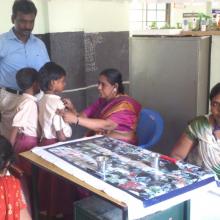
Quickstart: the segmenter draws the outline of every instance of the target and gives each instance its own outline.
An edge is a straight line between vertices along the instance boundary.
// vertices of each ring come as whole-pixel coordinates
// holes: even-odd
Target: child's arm
[[[18,133],[19,127],[12,127],[12,128],[9,140],[12,146],[14,146],[15,142],[16,142],[16,138]]]
[[[71,137],[72,133],[72,129],[71,129],[70,125],[64,122],[62,117],[56,113],[55,114],[53,118],[53,123],[52,121],[55,130],[56,132],[56,136],[59,141],[64,141],[68,138]],[[60,100],[59,104],[58,102],[57,105],[57,109],[55,110],[60,110],[64,111],[65,109],[65,107],[63,101]],[[71,103],[70,100],[69,102]]]
[[[61,131],[56,131],[56,135],[58,140],[61,141],[65,141],[67,139],[63,131],[63,129],[59,130]]]
[[[56,132],[56,136],[59,141],[64,141],[71,136],[72,133],[71,128],[69,125],[64,122],[61,116],[56,114],[53,119],[53,125]],[[69,131],[70,129],[70,132],[67,132],[66,134],[67,129]],[[68,134],[69,133],[71,134]]]

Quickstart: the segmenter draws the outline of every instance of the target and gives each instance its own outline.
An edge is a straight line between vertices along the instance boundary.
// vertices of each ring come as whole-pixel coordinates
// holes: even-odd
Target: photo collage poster
[[[213,181],[213,176],[210,172],[206,171],[199,167],[187,163],[181,162],[174,163],[160,158],[158,162],[158,167],[154,167],[156,153],[152,152],[130,144],[114,139],[103,136],[101,137],[97,137],[87,140],[83,140],[71,143],[54,146],[45,149],[46,151],[67,162],[110,184],[123,190],[135,197],[143,201],[145,207],[156,203],[182,193],[204,185],[209,181]],[[102,160],[100,169],[100,157]]]

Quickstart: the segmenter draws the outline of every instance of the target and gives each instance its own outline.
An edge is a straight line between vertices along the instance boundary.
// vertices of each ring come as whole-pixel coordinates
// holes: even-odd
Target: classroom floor
[[[48,219],[47,216],[43,215],[40,215],[39,219],[42,220],[73,220],[73,217],[72,216],[66,217],[56,217]]]
[[[60,216],[58,217],[49,218],[45,215],[40,214],[39,217],[40,220],[73,220],[73,216],[72,215],[63,217]]]

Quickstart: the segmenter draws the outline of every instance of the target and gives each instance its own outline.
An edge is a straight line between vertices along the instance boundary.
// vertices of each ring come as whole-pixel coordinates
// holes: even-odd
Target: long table
[[[32,153],[31,150],[20,155],[30,161],[33,165],[34,220],[38,220],[38,196],[36,182],[37,184],[37,175],[39,168],[45,170],[86,189],[121,208],[123,220],[127,220],[129,216],[135,217],[134,213],[127,215],[134,209],[136,213],[142,213],[142,216],[151,214],[158,211],[164,210],[177,204],[188,200],[192,197],[194,192],[202,191],[210,189],[215,182],[214,176],[199,168],[185,163],[175,163],[161,159],[162,167],[158,170],[151,166],[151,161],[155,154],[152,152],[135,147],[135,146],[124,143],[117,140],[105,137],[96,137],[88,139],[81,139],[39,148],[35,148]],[[96,175],[96,163],[94,158],[99,154],[104,154],[111,158],[106,178],[104,179]],[[119,175],[119,179],[115,179],[115,174]],[[200,178],[199,175],[207,176]],[[174,189],[169,188],[172,184]],[[166,169],[168,166],[169,170]]]
[[[123,210],[123,219],[127,219],[127,205],[113,198],[104,192],[100,190],[98,190],[90,185],[68,173],[64,171],[55,165],[49,162],[37,155],[30,151],[28,151],[20,154],[22,157],[26,159],[32,163],[33,167],[32,171],[33,171],[32,175],[33,179],[33,193],[34,201],[33,199],[34,209],[34,220],[39,220],[38,198],[37,185],[36,186],[38,174],[39,169],[42,169],[59,176],[71,182],[72,183],[82,187],[105,199],[111,202],[119,207]]]

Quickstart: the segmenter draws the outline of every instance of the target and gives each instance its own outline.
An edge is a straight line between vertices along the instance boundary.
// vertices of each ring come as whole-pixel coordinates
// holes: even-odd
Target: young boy
[[[38,109],[36,101],[36,97],[34,95],[39,92],[38,75],[39,74],[35,69],[31,68],[23,68],[17,72],[16,76],[16,80],[18,85],[23,93],[18,103],[15,116],[14,116],[12,124],[12,128],[10,137],[10,141],[16,153],[18,153],[29,150],[38,144]]]
[[[39,82],[41,90],[44,91],[44,95],[38,104],[39,110],[39,121],[42,131],[42,135],[41,140],[39,145],[42,146],[53,144],[60,141],[64,141],[69,138],[70,138],[72,134],[72,130],[69,124],[65,123],[60,115],[56,114],[57,109],[64,110],[65,107],[59,95],[64,89],[66,82],[66,73],[64,69],[59,65],[53,62],[47,62],[39,71]],[[41,197],[40,204],[41,204],[40,211],[47,211],[50,215],[54,217],[61,213],[64,215],[70,214],[72,212],[72,208],[71,208],[74,195],[73,188],[69,183],[64,182],[55,176],[47,172],[41,171],[39,174],[39,184],[38,182],[40,197]]]
[[[65,123],[60,115],[56,114],[57,109],[64,109],[65,107],[61,98],[58,94],[63,91],[66,83],[65,81],[66,77],[66,73],[64,69],[56,63],[52,62],[47,62],[39,71],[40,75],[39,80],[40,87],[43,92],[44,90],[44,95],[39,102],[39,121],[42,131],[42,136],[40,145],[47,145],[55,143],[59,141],[64,141],[68,138],[70,138],[72,134],[72,130],[69,124]]]

